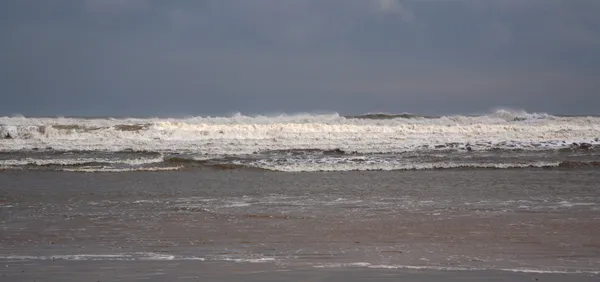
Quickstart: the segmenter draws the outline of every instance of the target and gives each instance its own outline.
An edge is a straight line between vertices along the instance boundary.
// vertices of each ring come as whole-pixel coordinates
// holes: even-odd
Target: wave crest
[[[546,113],[530,113],[523,110],[517,110],[505,108],[498,108],[492,112],[489,116],[502,119],[506,121],[520,121],[535,120],[551,118],[554,117]]]
[[[193,168],[198,169],[227,170],[247,170],[293,172],[369,171],[445,170],[450,169],[520,169],[524,168],[537,169],[591,169],[600,168],[600,162],[586,158],[582,155],[563,155],[563,159],[550,157],[544,153],[523,155],[518,152],[500,152],[497,156],[491,157],[483,153],[472,154],[444,152],[440,155],[435,153],[419,154],[388,155],[347,153],[339,150],[325,151],[276,151],[266,152],[251,156],[202,158],[195,156],[178,155],[166,156],[136,158],[128,152],[123,152],[121,156],[117,155],[110,157],[82,157],[68,158],[69,154],[53,158],[48,158],[42,154],[39,158],[28,157],[19,159],[0,159],[0,166],[1,170],[18,169],[52,170],[82,172],[117,172],[140,171],[167,171]]]
[[[600,145],[600,117],[559,117],[542,114],[500,110],[488,115],[469,116],[420,117],[406,114],[394,115],[380,114],[346,117],[337,114],[315,115],[307,114],[270,116],[197,117],[180,119],[169,118],[131,119],[19,118],[0,118],[0,151],[14,152],[47,148],[64,151],[105,151],[116,152],[128,149],[136,151],[173,152],[219,155],[237,155],[280,150],[331,150],[338,149],[348,152],[371,153],[392,153],[433,149],[446,144],[458,144],[462,147],[478,151],[501,149],[517,149],[528,150],[569,148],[571,143]]]

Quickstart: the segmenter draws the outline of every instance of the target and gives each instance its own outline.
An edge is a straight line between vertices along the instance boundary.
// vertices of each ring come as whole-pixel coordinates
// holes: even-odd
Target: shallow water
[[[182,171],[164,172],[97,173],[89,174],[48,171],[6,171],[0,174],[0,261],[21,264],[60,261],[187,261],[198,264],[220,262],[269,264],[275,269],[334,269],[341,268],[463,270],[479,270],[598,274],[600,269],[600,172],[594,169],[562,170],[511,169],[505,170],[461,170],[291,173],[241,170],[187,169]]]

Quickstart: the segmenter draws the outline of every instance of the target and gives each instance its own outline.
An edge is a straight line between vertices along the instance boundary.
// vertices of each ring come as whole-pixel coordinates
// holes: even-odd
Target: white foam
[[[6,166],[5,166],[0,166],[0,172],[6,170],[20,170],[24,168],[20,167]]]
[[[483,269],[480,269],[461,267],[454,267],[432,266],[422,266],[400,265],[374,265],[370,263],[366,262],[358,262],[354,263],[339,263],[316,265],[313,267],[318,268],[361,268],[384,269],[399,269],[430,270],[456,271],[481,270]]]
[[[251,203],[243,202],[234,202],[221,206],[223,208],[231,208],[242,207],[246,207],[251,206]]]
[[[366,262],[358,262],[354,263],[339,263],[316,265],[313,267],[318,268],[360,268],[383,269],[400,269],[423,270],[453,271],[475,271],[496,270],[508,272],[536,273],[543,274],[586,274],[599,275],[600,271],[592,270],[581,270],[577,269],[571,270],[545,269],[514,268],[493,268],[459,267],[444,266],[424,265],[419,266],[411,265],[376,265]]]
[[[143,172],[143,171],[147,172],[156,171],[154,172],[163,171],[173,171],[180,170],[184,168],[183,166],[174,166],[170,167],[148,167],[126,168],[121,168],[99,167],[88,167],[68,168],[64,168],[60,171],[71,172],[82,172],[86,173],[105,172],[117,173],[130,172]]]
[[[226,261],[230,261],[238,263],[262,263],[273,262],[277,260],[275,258],[271,258],[267,257],[265,258],[223,258],[220,260]]]
[[[143,260],[157,261],[168,260],[174,260],[177,258],[173,255],[161,254],[155,254],[153,253],[146,256],[141,257],[138,259]]]
[[[137,200],[130,203],[135,204],[152,204],[157,203],[160,201],[156,200]]]
[[[565,201],[562,201],[557,204],[561,207],[565,207],[569,208],[577,206],[592,206],[597,204],[595,203],[591,203],[587,202],[585,203],[581,203]]]
[[[53,165],[62,166],[69,166],[90,163],[122,164],[135,166],[136,165],[141,165],[157,163],[163,162],[163,157],[159,156],[161,157],[151,158],[123,159],[92,158],[88,158],[56,159],[58,158],[50,159],[46,159],[26,158],[16,159],[0,160],[0,167],[4,166],[9,167],[30,165],[41,166]]]
[[[56,255],[40,256],[16,255],[0,256],[0,260],[98,260],[102,261],[109,260],[147,260],[151,261],[180,260],[196,260],[203,261],[206,259],[199,257],[183,256],[179,256],[167,254],[151,253],[146,252],[146,253],[115,254],[82,254],[64,255],[58,254]]]
[[[551,274],[585,274],[600,275],[600,271],[590,270],[562,270],[540,269],[536,269],[518,268],[515,268],[511,269],[499,269],[502,271],[511,272],[530,273]]]
[[[427,170],[434,169],[471,168],[495,168],[499,169],[516,168],[526,168],[531,167],[535,168],[550,167],[558,167],[559,162],[537,162],[515,163],[460,163],[446,162],[424,163],[388,162],[322,162],[320,159],[320,162],[307,161],[303,162],[277,163],[267,163],[263,161],[250,164],[252,166],[270,170],[288,172],[344,171],[355,171],[378,170],[388,171],[401,170]]]
[[[432,146],[449,142],[470,143],[473,150],[481,150],[493,147],[535,149],[566,147],[573,142],[600,144],[600,121],[600,117],[559,117],[544,115],[499,112],[490,115],[474,117],[452,116],[431,119],[423,118],[378,120],[345,118],[338,115],[284,115],[272,117],[259,116],[253,117],[238,115],[231,117],[196,117],[181,119],[84,119],[4,117],[0,118],[0,134],[9,134],[14,138],[0,140],[4,151],[51,147],[58,150],[88,150],[119,151],[127,149],[154,151],[186,151],[204,154],[248,154],[257,151],[295,149],[339,149],[362,152],[398,152],[418,149],[425,145]],[[139,130],[122,130],[117,127],[124,125],[140,125]],[[76,129],[68,128],[76,124]]]

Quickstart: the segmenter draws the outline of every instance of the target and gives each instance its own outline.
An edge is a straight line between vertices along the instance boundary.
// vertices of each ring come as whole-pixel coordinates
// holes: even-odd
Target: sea
[[[472,281],[488,280],[507,281],[600,281],[600,116],[568,116],[501,110],[482,115],[427,116],[379,113],[362,115],[310,114],[167,118],[0,117],[0,281],[165,281],[178,280],[231,281]]]

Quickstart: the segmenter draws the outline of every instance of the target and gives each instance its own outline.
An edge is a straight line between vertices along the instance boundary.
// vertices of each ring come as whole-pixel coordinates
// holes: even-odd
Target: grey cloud
[[[205,0],[201,1],[105,0],[39,2],[8,0],[0,4],[0,72],[1,114],[19,113],[33,115],[140,115],[221,114],[239,111],[250,113],[316,111],[337,111],[355,113],[379,111],[424,113],[428,114],[481,112],[497,106],[508,106],[530,110],[563,113],[597,113],[600,67],[599,56],[600,20],[595,16],[600,10],[596,1],[550,1],[400,0],[293,1],[289,0],[227,1]]]
[[[85,10],[90,12],[107,13],[111,13],[120,12],[125,10],[136,9],[147,7],[149,1],[145,0],[83,0],[83,5]]]
[[[378,5],[379,11],[388,14],[394,14],[398,15],[403,19],[408,22],[414,21],[414,16],[413,12],[405,7],[402,3],[397,0],[379,0],[375,1]]]

